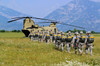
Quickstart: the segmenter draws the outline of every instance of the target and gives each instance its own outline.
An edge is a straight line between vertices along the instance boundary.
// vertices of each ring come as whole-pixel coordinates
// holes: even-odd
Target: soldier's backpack
[[[88,43],[93,43],[94,41],[94,36],[89,36],[87,40]]]
[[[53,36],[53,40],[55,40],[57,36],[55,33]]]
[[[62,37],[61,38],[61,42],[65,42],[66,37],[64,36]]]
[[[67,42],[71,42],[73,38],[72,36],[68,36],[66,40]]]
[[[53,36],[53,33],[51,31],[50,36]]]
[[[41,34],[40,33],[39,38],[42,38],[43,34]]]
[[[85,36],[81,36],[79,40],[79,42],[84,43],[85,41],[86,36],[85,38]]]
[[[48,34],[46,34],[46,38],[44,39],[50,39],[50,35]]]
[[[75,43],[78,41],[78,36],[76,36]]]
[[[36,32],[35,37],[38,37],[38,33],[37,34]]]
[[[61,34],[58,34],[57,36],[57,40],[61,40]]]

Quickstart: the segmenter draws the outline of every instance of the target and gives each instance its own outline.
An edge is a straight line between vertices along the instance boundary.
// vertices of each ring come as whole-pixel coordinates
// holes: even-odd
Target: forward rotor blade
[[[25,18],[29,18],[27,17],[15,17],[10,19],[16,19]]]
[[[54,20],[42,18],[32,17],[14,17],[16,18],[11,18],[14,19],[25,18],[32,18],[34,19],[45,20],[57,22]]]
[[[25,17],[15,17],[11,19],[14,19],[25,18],[33,18],[31,17],[27,17],[29,16]]]
[[[8,21],[8,23],[15,21],[22,19],[24,18],[19,18],[17,19],[13,19],[15,20]]]
[[[23,17],[13,17],[15,18],[10,18],[13,19],[18,19]]]
[[[13,19],[19,19],[24,17],[13,17],[15,18],[10,18]]]

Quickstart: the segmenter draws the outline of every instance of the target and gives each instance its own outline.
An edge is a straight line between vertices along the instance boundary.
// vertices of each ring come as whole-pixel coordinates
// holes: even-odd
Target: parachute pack
[[[79,42],[84,43],[85,41],[86,36],[85,38],[85,36],[81,36]]]
[[[67,37],[66,41],[69,42],[71,42],[73,38],[74,37],[70,36],[68,37]]]
[[[51,31],[50,36],[53,36],[53,33]]]
[[[48,33],[46,36],[50,36]]]
[[[48,33],[46,36],[46,39],[50,39],[50,35]]]
[[[61,34],[58,34],[57,36],[57,40],[60,40],[61,38]]]
[[[54,34],[54,37],[58,35]]]
[[[40,34],[41,37],[43,34]]]
[[[88,43],[93,43],[94,41],[94,36],[89,36],[87,40]]]
[[[65,42],[66,37],[64,36],[62,37],[61,38],[61,42]]]

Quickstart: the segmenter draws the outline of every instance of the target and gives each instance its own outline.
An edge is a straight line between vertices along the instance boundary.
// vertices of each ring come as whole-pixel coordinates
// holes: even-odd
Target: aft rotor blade
[[[13,19],[15,20],[8,21],[8,23],[15,21],[22,19],[24,18],[19,18],[17,19]]]
[[[52,23],[50,22],[34,22],[37,23]]]
[[[38,23],[59,23],[57,22],[35,22]]]
[[[86,28],[78,26],[77,26],[64,23],[57,23],[59,24],[66,25],[79,28],[84,29]]]

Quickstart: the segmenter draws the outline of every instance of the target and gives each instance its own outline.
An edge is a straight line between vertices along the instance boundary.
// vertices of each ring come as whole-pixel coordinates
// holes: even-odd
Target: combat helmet
[[[83,34],[83,31],[81,31],[80,34]]]
[[[74,33],[77,35],[80,33],[76,32]]]

